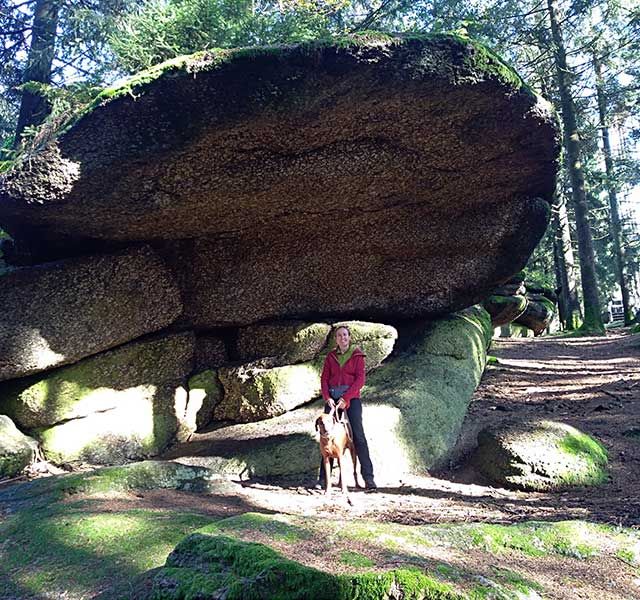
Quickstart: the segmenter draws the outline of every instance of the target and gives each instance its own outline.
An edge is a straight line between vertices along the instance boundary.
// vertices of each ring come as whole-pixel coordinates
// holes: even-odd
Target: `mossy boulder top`
[[[176,261],[185,297],[193,298],[185,308],[185,320],[202,327],[316,314],[321,293],[324,313],[353,317],[416,316],[445,313],[474,304],[523,266],[545,229],[555,176],[558,141],[556,121],[547,104],[527,88],[517,74],[481,46],[456,36],[383,37],[346,42],[208,52],[172,61],[103,94],[95,106],[48,145],[0,179],[0,223],[40,257],[48,258],[130,242],[151,241]],[[335,260],[335,242],[348,240],[349,259],[360,266],[339,274],[325,267]],[[235,290],[246,287],[242,303],[225,292]]]

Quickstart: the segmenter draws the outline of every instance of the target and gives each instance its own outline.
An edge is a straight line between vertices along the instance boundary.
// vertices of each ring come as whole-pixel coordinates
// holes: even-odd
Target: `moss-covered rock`
[[[27,157],[0,178],[0,221],[18,241],[37,245],[41,256],[58,258],[90,246],[101,250],[116,243],[149,241],[172,263],[185,301],[181,325],[198,330],[263,322],[279,318],[325,319],[335,315],[372,320],[436,317],[481,301],[498,284],[522,267],[545,230],[553,191],[559,140],[551,106],[533,93],[513,70],[479,43],[455,35],[384,35],[310,44],[204,52],[173,60],[104,93],[88,111],[36,155]],[[337,263],[335,240],[349,240],[349,269],[326,268]]]
[[[11,477],[19,473],[30,464],[32,463],[35,458],[37,450],[37,442],[33,439],[25,435],[18,430],[13,422],[8,416],[0,414],[0,479],[7,477]]]
[[[522,314],[515,319],[516,323],[524,326],[532,330],[535,336],[542,334],[550,323],[555,313],[555,303],[545,295],[541,294],[527,294],[527,304]]]
[[[320,393],[319,367],[314,362],[266,369],[247,365],[237,367],[219,369],[218,375],[224,389],[223,400],[215,407],[214,416],[216,420],[230,420],[238,422],[251,422],[265,419],[279,415],[310,401]]]
[[[18,269],[0,277],[0,357],[0,380],[16,378],[73,362],[124,343],[168,325],[181,313],[182,303],[174,278],[158,256],[148,246],[118,253],[44,264],[37,267]]]
[[[514,295],[510,296],[496,295],[492,295],[483,302],[483,306],[491,316],[491,321],[494,328],[510,323],[519,317],[525,311],[527,304],[527,298],[523,295]]]
[[[102,464],[115,463],[156,454],[172,439],[185,415],[186,408],[184,384],[192,367],[194,344],[194,334],[184,333],[147,341],[132,343],[46,374],[4,383],[0,388],[0,411],[11,416],[20,426],[28,430],[40,441],[48,458],[54,462],[81,460]]]
[[[396,426],[397,444],[403,447],[409,469],[415,472],[421,472],[444,464],[457,437],[473,393],[478,385],[486,363],[486,352],[491,340],[492,330],[489,314],[480,307],[474,307],[437,321],[422,324],[410,333],[410,340],[385,367],[372,373],[368,380],[364,395],[369,403],[397,408],[400,416]],[[378,430],[390,424],[380,423]]]
[[[291,600],[353,600],[365,598],[369,600],[390,600],[394,598],[431,598],[439,600],[462,600],[463,596],[457,593],[448,585],[431,578],[417,570],[399,569],[383,573],[369,573],[354,575],[332,575],[285,558],[274,550],[262,544],[241,541],[227,536],[194,533],[179,543],[167,559],[165,566],[151,574],[145,587],[150,589],[139,598],[149,600],[166,600],[202,597],[242,600],[249,598]]]
[[[556,490],[573,486],[598,485],[607,479],[608,454],[602,444],[588,435],[566,424],[549,421],[539,421],[531,423],[507,424],[481,431],[478,436],[478,447],[472,460],[484,475],[502,485],[527,490]]]
[[[268,324],[247,326],[239,329],[236,345],[236,359],[245,362],[251,362],[257,359],[269,358],[273,366],[283,366],[312,360],[326,344],[331,327],[328,323],[310,323],[299,321],[293,322],[279,322]]]
[[[221,402],[224,392],[216,371],[210,370],[206,370],[191,377],[188,382],[189,396],[187,409],[189,416],[189,421],[195,423],[194,430],[204,428],[213,418],[215,407]]]

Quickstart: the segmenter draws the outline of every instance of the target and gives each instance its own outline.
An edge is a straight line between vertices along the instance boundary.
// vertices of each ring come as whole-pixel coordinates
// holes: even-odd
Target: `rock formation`
[[[546,102],[534,94],[509,67],[483,46],[455,35],[366,36],[328,43],[204,52],[165,63],[105,92],[80,115],[0,177],[0,226],[12,235],[13,270],[0,278],[0,381],[0,409],[39,440],[49,458],[59,461],[121,462],[156,454],[172,442],[183,442],[214,420],[251,421],[254,442],[272,421],[302,413],[318,392],[318,374],[332,326],[342,319],[399,324],[408,335],[389,367],[369,379],[376,421],[386,425],[381,459],[419,470],[445,460],[484,364],[486,312],[475,310],[448,316],[481,300],[521,268],[546,227],[554,184],[558,146],[556,121]],[[369,368],[377,366],[393,349],[395,328],[360,324],[355,339],[365,347]],[[261,449],[287,459],[287,443],[314,440],[294,429],[278,440],[270,434]],[[244,448],[231,433],[219,443],[227,465],[243,465]],[[308,454],[283,468],[309,469]],[[266,468],[279,472],[272,459]]]
[[[200,328],[246,324],[268,319],[338,315],[378,320],[441,315],[473,304],[523,266],[546,226],[554,181],[558,143],[553,117],[545,102],[531,92],[514,72],[482,46],[454,36],[383,37],[369,42],[356,39],[340,45],[319,44],[204,53],[159,67],[103,95],[95,106],[42,150],[0,178],[0,222],[38,261],[142,241],[152,243],[172,266],[185,304],[180,324]],[[336,258],[336,244],[348,240],[349,255]],[[353,266],[336,270],[337,261]]]

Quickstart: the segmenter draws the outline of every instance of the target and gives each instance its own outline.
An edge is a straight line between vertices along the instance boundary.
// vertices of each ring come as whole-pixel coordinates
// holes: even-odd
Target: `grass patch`
[[[349,550],[344,550],[340,552],[339,561],[343,564],[354,567],[359,568],[369,568],[375,566],[375,563],[369,558],[357,552]]]
[[[557,523],[533,522],[506,526],[493,524],[460,525],[472,545],[494,554],[515,551],[534,557],[557,555],[575,558],[580,560],[604,554],[611,546],[627,548],[638,542],[637,535],[621,530],[616,530],[608,526],[591,524],[581,521],[566,521]]]
[[[312,538],[312,531],[297,525],[288,524],[286,515],[268,515],[257,513],[248,513],[229,518],[205,528],[200,532],[209,533],[216,531],[248,531],[259,532],[270,538],[277,539],[289,543],[294,543],[306,540]]]

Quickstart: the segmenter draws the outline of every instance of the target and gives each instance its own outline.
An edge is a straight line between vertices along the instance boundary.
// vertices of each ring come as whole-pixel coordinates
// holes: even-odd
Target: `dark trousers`
[[[350,403],[347,413],[351,425],[356,453],[360,466],[360,471],[365,482],[374,478],[373,467],[372,463],[370,459],[368,444],[364,431],[362,420],[362,404],[360,398],[353,398]],[[325,475],[322,461],[321,460],[319,480],[325,482]],[[324,412],[329,413],[331,409],[328,403],[326,402]],[[333,467],[333,458],[330,462],[331,469]]]

